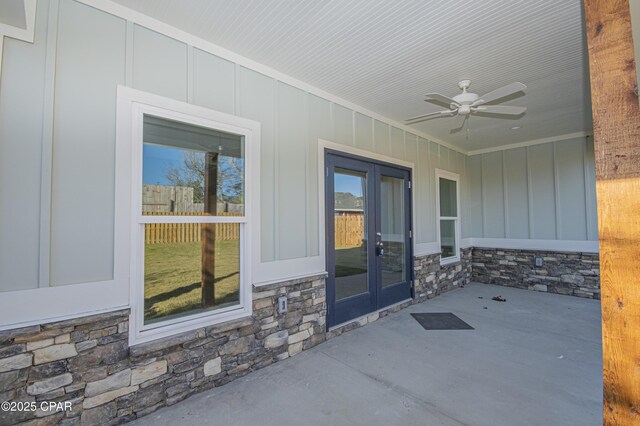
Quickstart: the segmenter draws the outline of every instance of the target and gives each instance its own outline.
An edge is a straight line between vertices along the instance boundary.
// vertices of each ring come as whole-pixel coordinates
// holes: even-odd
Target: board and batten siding
[[[34,38],[37,42],[32,44],[5,37],[3,47],[3,57],[11,59],[3,61],[0,85],[0,290],[6,291],[38,288],[39,254],[40,196],[43,148],[41,144],[43,133],[42,123],[45,115],[45,109],[50,110],[51,104],[46,109],[43,94],[45,89],[47,44],[43,41],[47,38],[48,2],[42,2],[37,9]]]
[[[50,282],[53,286],[113,279],[113,247],[115,195],[115,123],[116,99],[113,86],[125,83],[125,71],[126,21],[71,1],[60,1],[56,31],[57,35],[55,50],[55,77],[53,91],[53,123],[51,181],[51,225]],[[170,49],[166,49],[167,60],[172,60]]]
[[[467,236],[474,239],[474,245],[481,245],[484,239],[541,240],[597,241],[597,222],[595,184],[595,164],[592,137],[577,138],[468,156],[467,169],[469,189],[468,201],[470,210],[466,221],[469,228]]]
[[[319,246],[324,225],[319,223],[318,138],[414,163],[414,228],[417,254],[437,251],[435,213],[435,167],[461,174],[465,183],[466,155],[249,68],[123,18],[75,0],[38,1],[34,44],[7,38],[4,42],[3,68],[0,83],[0,279],[0,292],[98,282],[107,283],[114,278],[114,238],[115,178],[116,86],[122,85],[257,121],[261,123],[260,234],[261,261],[267,263],[319,257],[325,248]],[[289,278],[287,265],[274,269],[280,274],[268,278]],[[324,271],[324,262],[317,263],[308,273]]]

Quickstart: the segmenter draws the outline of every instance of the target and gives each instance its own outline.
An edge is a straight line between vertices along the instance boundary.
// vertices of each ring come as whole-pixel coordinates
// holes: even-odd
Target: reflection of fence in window
[[[179,243],[182,242],[200,242],[202,233],[201,230],[201,224],[197,223],[150,223],[145,225],[145,244]],[[239,227],[237,223],[217,223],[215,226],[215,235],[216,240],[239,240],[240,236]],[[197,216],[202,217],[202,213],[178,213],[156,212],[154,213],[148,213],[157,216]],[[238,213],[219,213],[218,216],[242,216]]]
[[[364,239],[365,217],[363,213],[339,213],[337,212],[335,216],[335,248],[347,248],[358,247],[362,245]]]
[[[142,210],[144,214],[173,212],[184,213],[204,213],[204,202],[194,202],[194,188],[190,187],[172,186],[156,184],[144,184],[142,195]],[[235,213],[242,213],[244,205],[217,200],[216,212]]]
[[[197,223],[151,223],[145,225],[145,244],[154,244],[188,242],[201,242],[201,224]],[[335,248],[347,248],[358,247],[363,244],[365,223],[364,214],[352,214],[335,216]],[[240,236],[239,228],[236,223],[217,223],[215,227],[216,240],[239,240]],[[202,216],[202,213],[181,213],[155,212],[150,214],[157,216]],[[237,213],[219,213],[218,216],[242,216]]]

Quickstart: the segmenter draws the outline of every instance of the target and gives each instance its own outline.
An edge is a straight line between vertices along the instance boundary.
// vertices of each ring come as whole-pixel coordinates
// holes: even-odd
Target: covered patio
[[[289,424],[640,425],[640,68],[640,3],[627,0],[470,1],[224,0],[0,0],[0,406],[0,426],[84,426],[125,424]],[[468,328],[429,331],[415,317],[426,313],[450,315]]]
[[[473,283],[431,300],[388,315],[369,325],[341,335],[285,361],[267,367],[226,385],[196,395],[178,404],[164,408],[133,423],[137,425],[213,424],[256,425],[323,424],[357,424],[376,425],[402,424],[455,425],[577,425],[598,424],[602,416],[602,379],[600,302],[593,300]],[[423,312],[452,312],[475,329],[471,330],[425,330],[410,314]],[[492,301],[496,295],[504,297],[506,302]]]

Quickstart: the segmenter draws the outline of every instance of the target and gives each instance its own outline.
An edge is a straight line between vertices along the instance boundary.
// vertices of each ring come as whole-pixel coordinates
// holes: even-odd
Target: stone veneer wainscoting
[[[66,412],[40,411],[0,412],[0,425],[7,426],[24,422],[29,425],[72,425],[117,424],[126,422],[182,400],[194,393],[225,384],[244,375],[312,347],[326,339],[325,326],[326,311],[324,275],[253,288],[253,316],[130,347],[128,343],[128,327],[129,311],[125,310],[0,332],[0,401],[31,402],[70,401],[72,409]],[[277,314],[277,297],[287,295],[289,309],[287,313]]]
[[[599,255],[595,253],[563,252],[529,250],[479,248],[475,246],[472,257],[472,281],[476,282],[501,285],[538,291],[598,299],[600,298],[600,286]],[[535,258],[543,259],[543,266],[535,267]]]
[[[460,261],[442,266],[440,264],[440,254],[415,257],[414,268],[415,294],[415,303],[419,303],[430,298],[459,287],[463,286],[471,281],[472,269],[472,248],[464,248],[460,250]]]

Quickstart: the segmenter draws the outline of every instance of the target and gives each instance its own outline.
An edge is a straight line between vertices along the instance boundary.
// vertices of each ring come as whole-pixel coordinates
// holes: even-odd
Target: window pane
[[[200,215],[244,215],[244,137],[216,130],[145,115],[143,130],[143,173],[142,206],[143,214]]]
[[[404,196],[405,180],[393,177],[382,176],[380,181],[381,225],[381,239],[384,246],[384,254],[381,258],[382,268],[382,287],[385,287],[406,281],[405,266],[405,251]]]
[[[441,257],[442,259],[456,256],[457,250],[456,246],[455,229],[455,220],[441,220],[440,223],[441,251]]]
[[[440,216],[447,217],[457,217],[457,207],[456,186],[456,182],[445,178],[440,178],[439,181],[440,210]]]
[[[144,283],[144,323],[149,324],[158,321],[239,304],[240,272],[240,258],[239,251],[240,223],[208,224],[182,223],[177,224],[145,224]]]
[[[366,230],[367,221],[366,202],[365,196],[366,192],[366,173],[357,172],[341,169],[336,169],[334,177],[334,213],[335,235],[335,253],[336,301],[368,291],[368,272]]]

